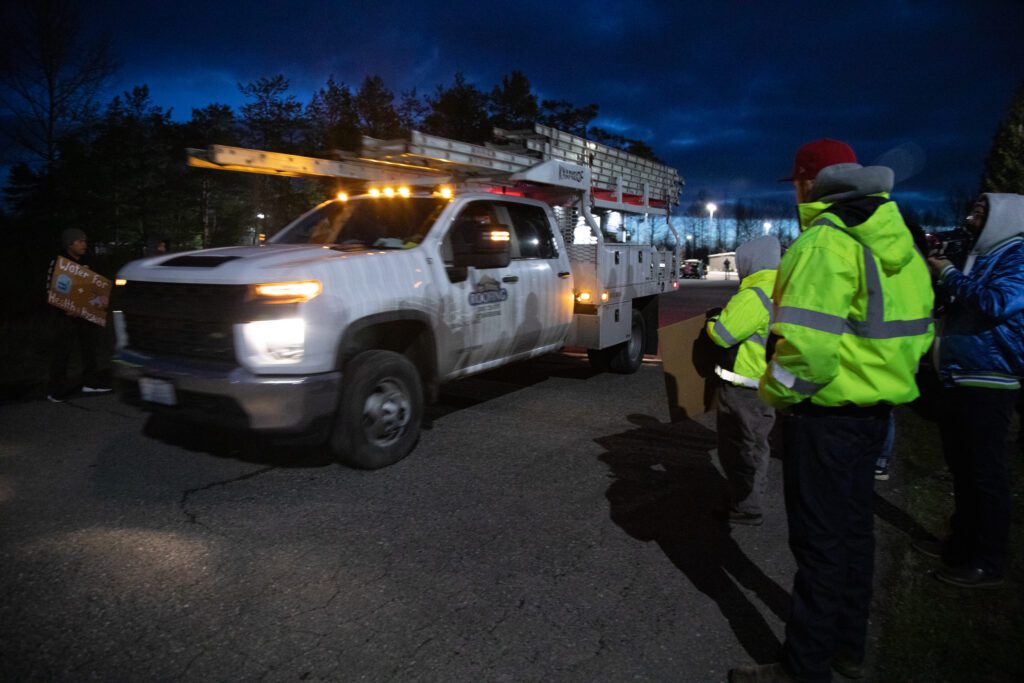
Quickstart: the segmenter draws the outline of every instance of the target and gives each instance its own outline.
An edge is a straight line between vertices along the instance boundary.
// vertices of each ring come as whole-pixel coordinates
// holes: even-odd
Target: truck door
[[[449,282],[443,297],[442,316],[445,327],[444,345],[453,357],[449,359],[451,371],[456,372],[505,357],[513,344],[516,314],[514,297],[516,293],[509,285],[516,281],[511,272],[512,267],[479,269],[472,267],[461,269],[454,268],[454,252],[452,240],[457,239],[460,231],[450,229],[460,221],[475,221],[484,224],[507,224],[500,220],[494,202],[476,199],[466,204],[454,218],[441,243],[441,255]]]
[[[567,256],[561,253],[548,213],[541,206],[512,202],[495,202],[500,222],[510,226],[512,259],[505,279],[514,295],[510,298],[515,310],[515,327],[511,331],[513,343],[506,355],[514,355],[543,347],[562,346],[572,322],[572,278]]]

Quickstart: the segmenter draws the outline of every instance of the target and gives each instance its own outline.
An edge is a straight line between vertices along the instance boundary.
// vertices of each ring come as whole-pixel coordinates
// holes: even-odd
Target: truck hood
[[[259,247],[227,247],[180,253],[138,260],[126,264],[118,274],[118,278],[160,282],[187,282],[221,284],[244,284],[290,277],[293,271],[309,271],[314,264],[335,260],[361,259],[367,256],[382,254],[379,250],[342,252],[318,245],[268,245]]]

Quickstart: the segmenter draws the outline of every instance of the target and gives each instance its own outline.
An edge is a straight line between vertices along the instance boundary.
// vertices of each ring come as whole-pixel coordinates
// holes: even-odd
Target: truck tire
[[[631,332],[629,340],[621,344],[611,347],[608,362],[608,369],[619,374],[631,374],[636,372],[641,365],[645,351],[646,325],[641,311],[632,308]]]
[[[409,454],[418,441],[423,413],[423,391],[420,377],[416,368],[405,356],[391,351],[371,350],[359,354],[346,365],[343,375],[341,397],[329,443],[331,454],[339,463],[358,469],[375,470],[394,464]]]

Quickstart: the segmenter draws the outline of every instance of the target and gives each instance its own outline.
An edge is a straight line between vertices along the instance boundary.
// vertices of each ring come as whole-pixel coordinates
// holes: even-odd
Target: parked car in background
[[[685,279],[704,279],[705,275],[705,268],[703,262],[698,259],[688,259],[683,262],[680,276]]]

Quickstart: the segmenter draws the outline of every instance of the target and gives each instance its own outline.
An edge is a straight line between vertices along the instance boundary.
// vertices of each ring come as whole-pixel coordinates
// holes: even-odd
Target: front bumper
[[[256,431],[291,433],[305,433],[322,427],[336,412],[342,374],[338,371],[304,376],[270,376],[256,375],[242,368],[155,356],[125,349],[118,352],[113,361],[118,390],[125,401],[152,410],[167,410],[196,421]],[[173,383],[178,400],[176,406],[166,406],[142,401],[138,385],[140,377],[151,377]]]

